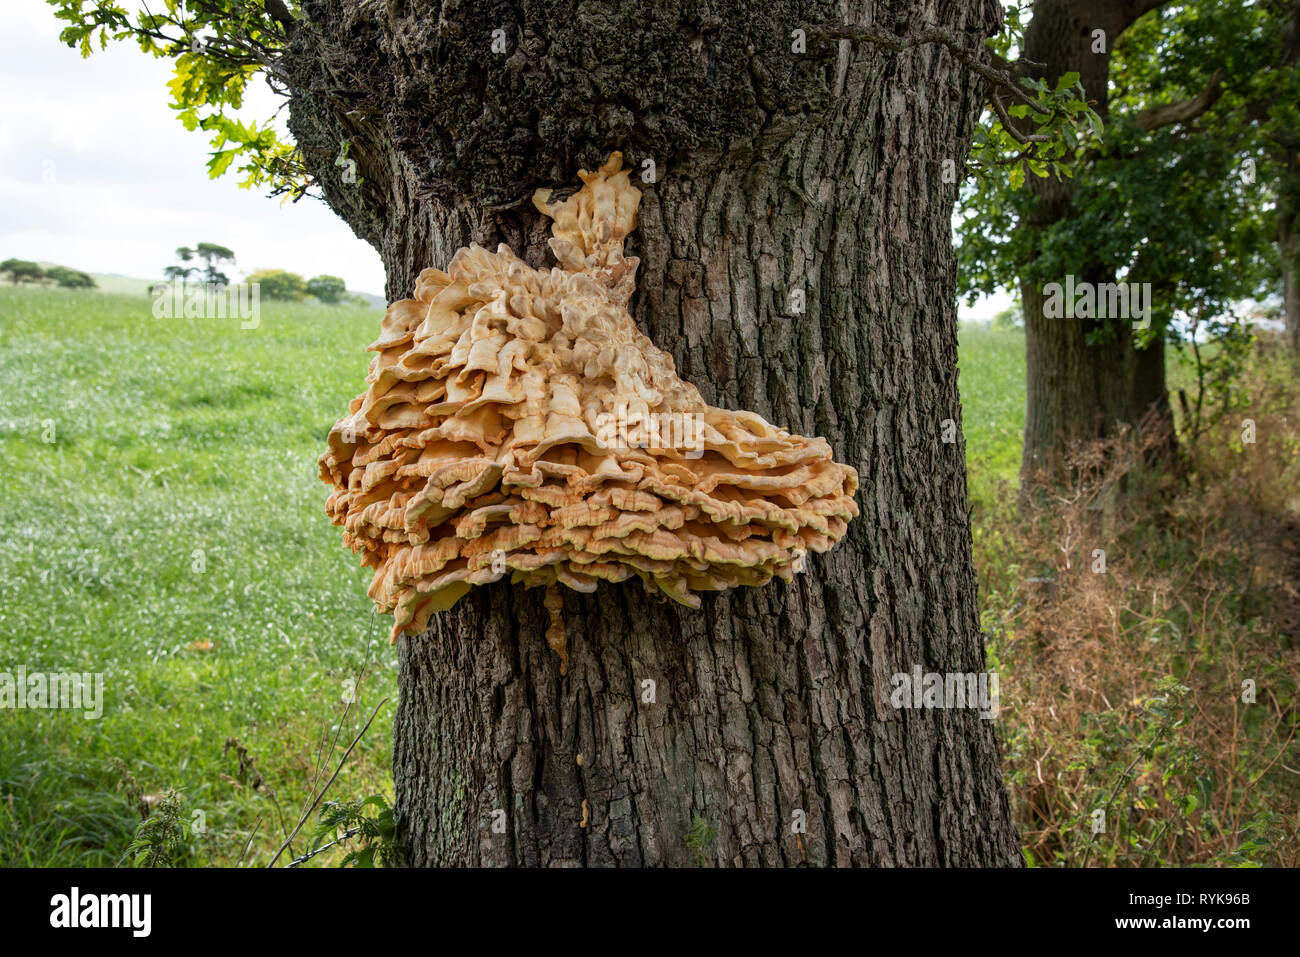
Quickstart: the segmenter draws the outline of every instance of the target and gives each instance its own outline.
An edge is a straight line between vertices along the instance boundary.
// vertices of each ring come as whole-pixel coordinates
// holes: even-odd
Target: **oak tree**
[[[600,4],[531,0],[233,2],[168,3],[148,16],[120,15],[105,5],[62,0],[68,42],[92,48],[104,36],[126,35],[177,64],[175,91],[184,120],[216,137],[214,169],[241,168],[250,183],[294,196],[316,193],[383,257],[389,299],[410,296],[416,275],[469,243],[505,243],[534,266],[548,262],[548,223],[528,201],[537,187],[564,187],[621,149],[645,196],[628,252],[641,258],[633,316],[712,405],[747,408],[803,434],[822,435],[861,476],[860,516],[836,548],[790,584],[707,595],[699,612],[659,603],[630,586],[564,595],[568,672],[547,645],[542,594],[501,583],[475,588],[419,637],[398,639],[400,695],[394,745],[397,830],[403,863],[414,865],[922,865],[1014,865],[1022,861],[999,768],[994,726],[973,708],[896,708],[890,699],[899,673],[982,673],[986,665],[973,575],[956,367],[955,269],[950,222],[961,169],[985,95],[986,39],[1001,22],[994,0],[886,2],[612,0]],[[290,135],[234,118],[247,81],[262,73],[286,99]]]

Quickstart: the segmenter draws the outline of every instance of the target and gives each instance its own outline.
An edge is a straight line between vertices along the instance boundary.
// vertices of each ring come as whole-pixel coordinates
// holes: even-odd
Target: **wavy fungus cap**
[[[533,203],[554,220],[550,245],[558,266],[534,270],[503,244],[493,253],[475,245],[457,251],[446,271],[426,268],[418,278],[413,298],[392,303],[384,319],[364,392],[331,430],[319,473],[336,488],[326,506],[332,521],[345,529],[344,540],[376,572],[368,592],[381,611],[394,613],[393,636],[424,631],[432,613],[448,609],[471,588],[508,576],[517,584],[552,586],[545,602],[553,620],[546,636],[565,664],[566,655],[557,584],[592,593],[600,582],[639,578],[647,590],[698,608],[698,592],[791,578],[807,552],[831,549],[857,511],[857,471],[834,461],[826,440],[792,435],[750,412],[724,410],[705,405],[696,388],[678,378],[672,358],[639,332],[627,308],[638,261],[623,254],[623,240],[634,227],[640,198],[615,152],[599,171],[579,173],[585,187],[565,202],[549,203],[550,191],[538,191]]]

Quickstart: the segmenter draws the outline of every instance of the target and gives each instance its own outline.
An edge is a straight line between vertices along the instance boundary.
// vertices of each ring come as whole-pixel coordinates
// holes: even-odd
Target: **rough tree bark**
[[[475,589],[419,638],[399,640],[401,700],[396,720],[394,767],[401,847],[409,865],[940,865],[1017,865],[1021,860],[1000,772],[993,725],[971,710],[895,710],[889,703],[893,673],[984,671],[968,521],[963,442],[944,443],[945,420],[959,421],[951,216],[956,187],[941,175],[946,159],[961,167],[982,100],[976,81],[937,46],[894,54],[809,39],[807,53],[794,52],[792,31],[826,23],[933,24],[964,32],[974,48],[997,27],[997,3],[971,0],[854,4],[799,2],[475,2],[360,4],[346,0],[307,0],[293,38],[292,128],[334,209],[383,254],[390,298],[406,296],[419,269],[444,265],[458,245],[505,241],[535,264],[546,260],[546,227],[526,201],[536,186],[564,186],[619,147],[638,172],[655,162],[629,252],[642,257],[633,314],[711,404],[748,408],[794,430],[828,437],[838,459],[859,468],[861,517],[833,553],[813,561],[795,583],[707,596],[699,612],[651,601],[637,587],[604,585],[592,596],[567,593],[568,674],[545,643],[542,595],[499,584]],[[345,141],[361,182],[345,182],[335,162]],[[492,53],[493,30],[505,30],[507,53]]]
[[[1275,130],[1271,148],[1281,173],[1276,189],[1277,242],[1282,279],[1283,313],[1287,343],[1293,352],[1300,356],[1300,129],[1281,127]],[[1300,2],[1292,2],[1289,7],[1284,29],[1283,64],[1293,70],[1300,61]]]
[[[1071,444],[1109,436],[1120,426],[1138,424],[1151,412],[1167,430],[1168,440],[1161,451],[1166,458],[1172,453],[1172,420],[1166,384],[1164,342],[1162,336],[1145,348],[1137,348],[1131,329],[1123,322],[1111,323],[1115,333],[1108,341],[1089,345],[1088,338],[1105,320],[1045,317],[1042,279],[1033,272],[1035,256],[1025,263],[1020,288],[1025,319],[1027,350],[1027,405],[1021,476],[1023,486],[1057,479],[1065,472],[1065,454]],[[1024,59],[1044,66],[1025,68],[1026,76],[1046,78],[1053,86],[1062,74],[1077,70],[1087,98],[1104,121],[1107,116],[1110,52],[1122,32],[1139,17],[1165,0],[1036,0],[1025,36]],[[1034,244],[1051,226],[1075,217],[1072,182],[1055,177],[1028,177],[1032,204],[1019,226]],[[1075,282],[1106,283],[1116,280],[1113,271],[1102,263],[1091,263],[1075,274]],[[1102,52],[1094,52],[1096,29],[1104,32]],[[1049,280],[1064,283],[1065,275]]]
[[[1282,279],[1283,301],[1283,314],[1287,344],[1293,352],[1300,353],[1300,216],[1285,203],[1279,202],[1277,211],[1278,219],[1278,232],[1277,241]],[[1293,172],[1291,177],[1300,179],[1300,173]]]

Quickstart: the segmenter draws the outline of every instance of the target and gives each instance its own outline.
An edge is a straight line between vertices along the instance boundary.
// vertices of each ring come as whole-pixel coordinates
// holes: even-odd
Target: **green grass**
[[[343,682],[368,663],[368,676],[342,733],[346,745],[372,707],[395,687],[393,657],[363,593],[369,581],[322,512],[327,490],[315,466],[328,429],[360,387],[380,315],[371,309],[263,302],[260,326],[246,330],[234,319],[155,320],[147,297],[44,289],[0,289],[0,453],[6,468],[0,523],[0,670],[104,672],[104,715],[96,721],[67,711],[4,711],[0,720],[0,865],[111,865],[117,861],[140,820],[131,795],[175,789],[208,819],[199,862],[234,863],[261,818],[248,858],[261,861],[282,838],[279,807],[291,827],[309,788],[320,737],[343,718]],[[392,703],[388,704],[335,787],[341,796],[387,788]],[[228,739],[239,739],[257,764],[242,769]]]
[[[1014,544],[1004,532],[1014,519],[1014,505],[1023,441],[1026,371],[1025,342],[1023,329],[998,330],[967,324],[959,330],[959,387],[962,406],[962,428],[965,437],[974,552],[981,582],[987,583],[988,565],[1001,567],[1015,561]]]
[[[1026,365],[1024,332],[1020,330],[992,330],[967,324],[961,328],[959,336],[959,385],[963,411],[962,426],[967,445],[967,464],[971,472],[991,481],[1015,480],[1020,466],[1025,410],[1025,385]]]

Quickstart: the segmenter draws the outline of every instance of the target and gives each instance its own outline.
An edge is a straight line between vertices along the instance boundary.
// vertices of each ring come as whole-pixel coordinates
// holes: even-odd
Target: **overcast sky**
[[[86,59],[56,40],[61,26],[44,0],[0,0],[0,257],[49,261],[90,272],[117,273],[140,278],[160,278],[176,247],[206,241],[228,246],[238,255],[232,279],[262,267],[283,268],[306,276],[329,274],[343,277],[350,289],[383,295],[384,273],[378,254],[321,203],[308,197],[293,205],[238,186],[239,173],[208,179],[206,165],[210,151],[206,132],[187,132],[169,107],[170,61],[150,58],[132,44],[114,44]],[[262,121],[273,113],[278,101],[258,78],[241,117]]]

